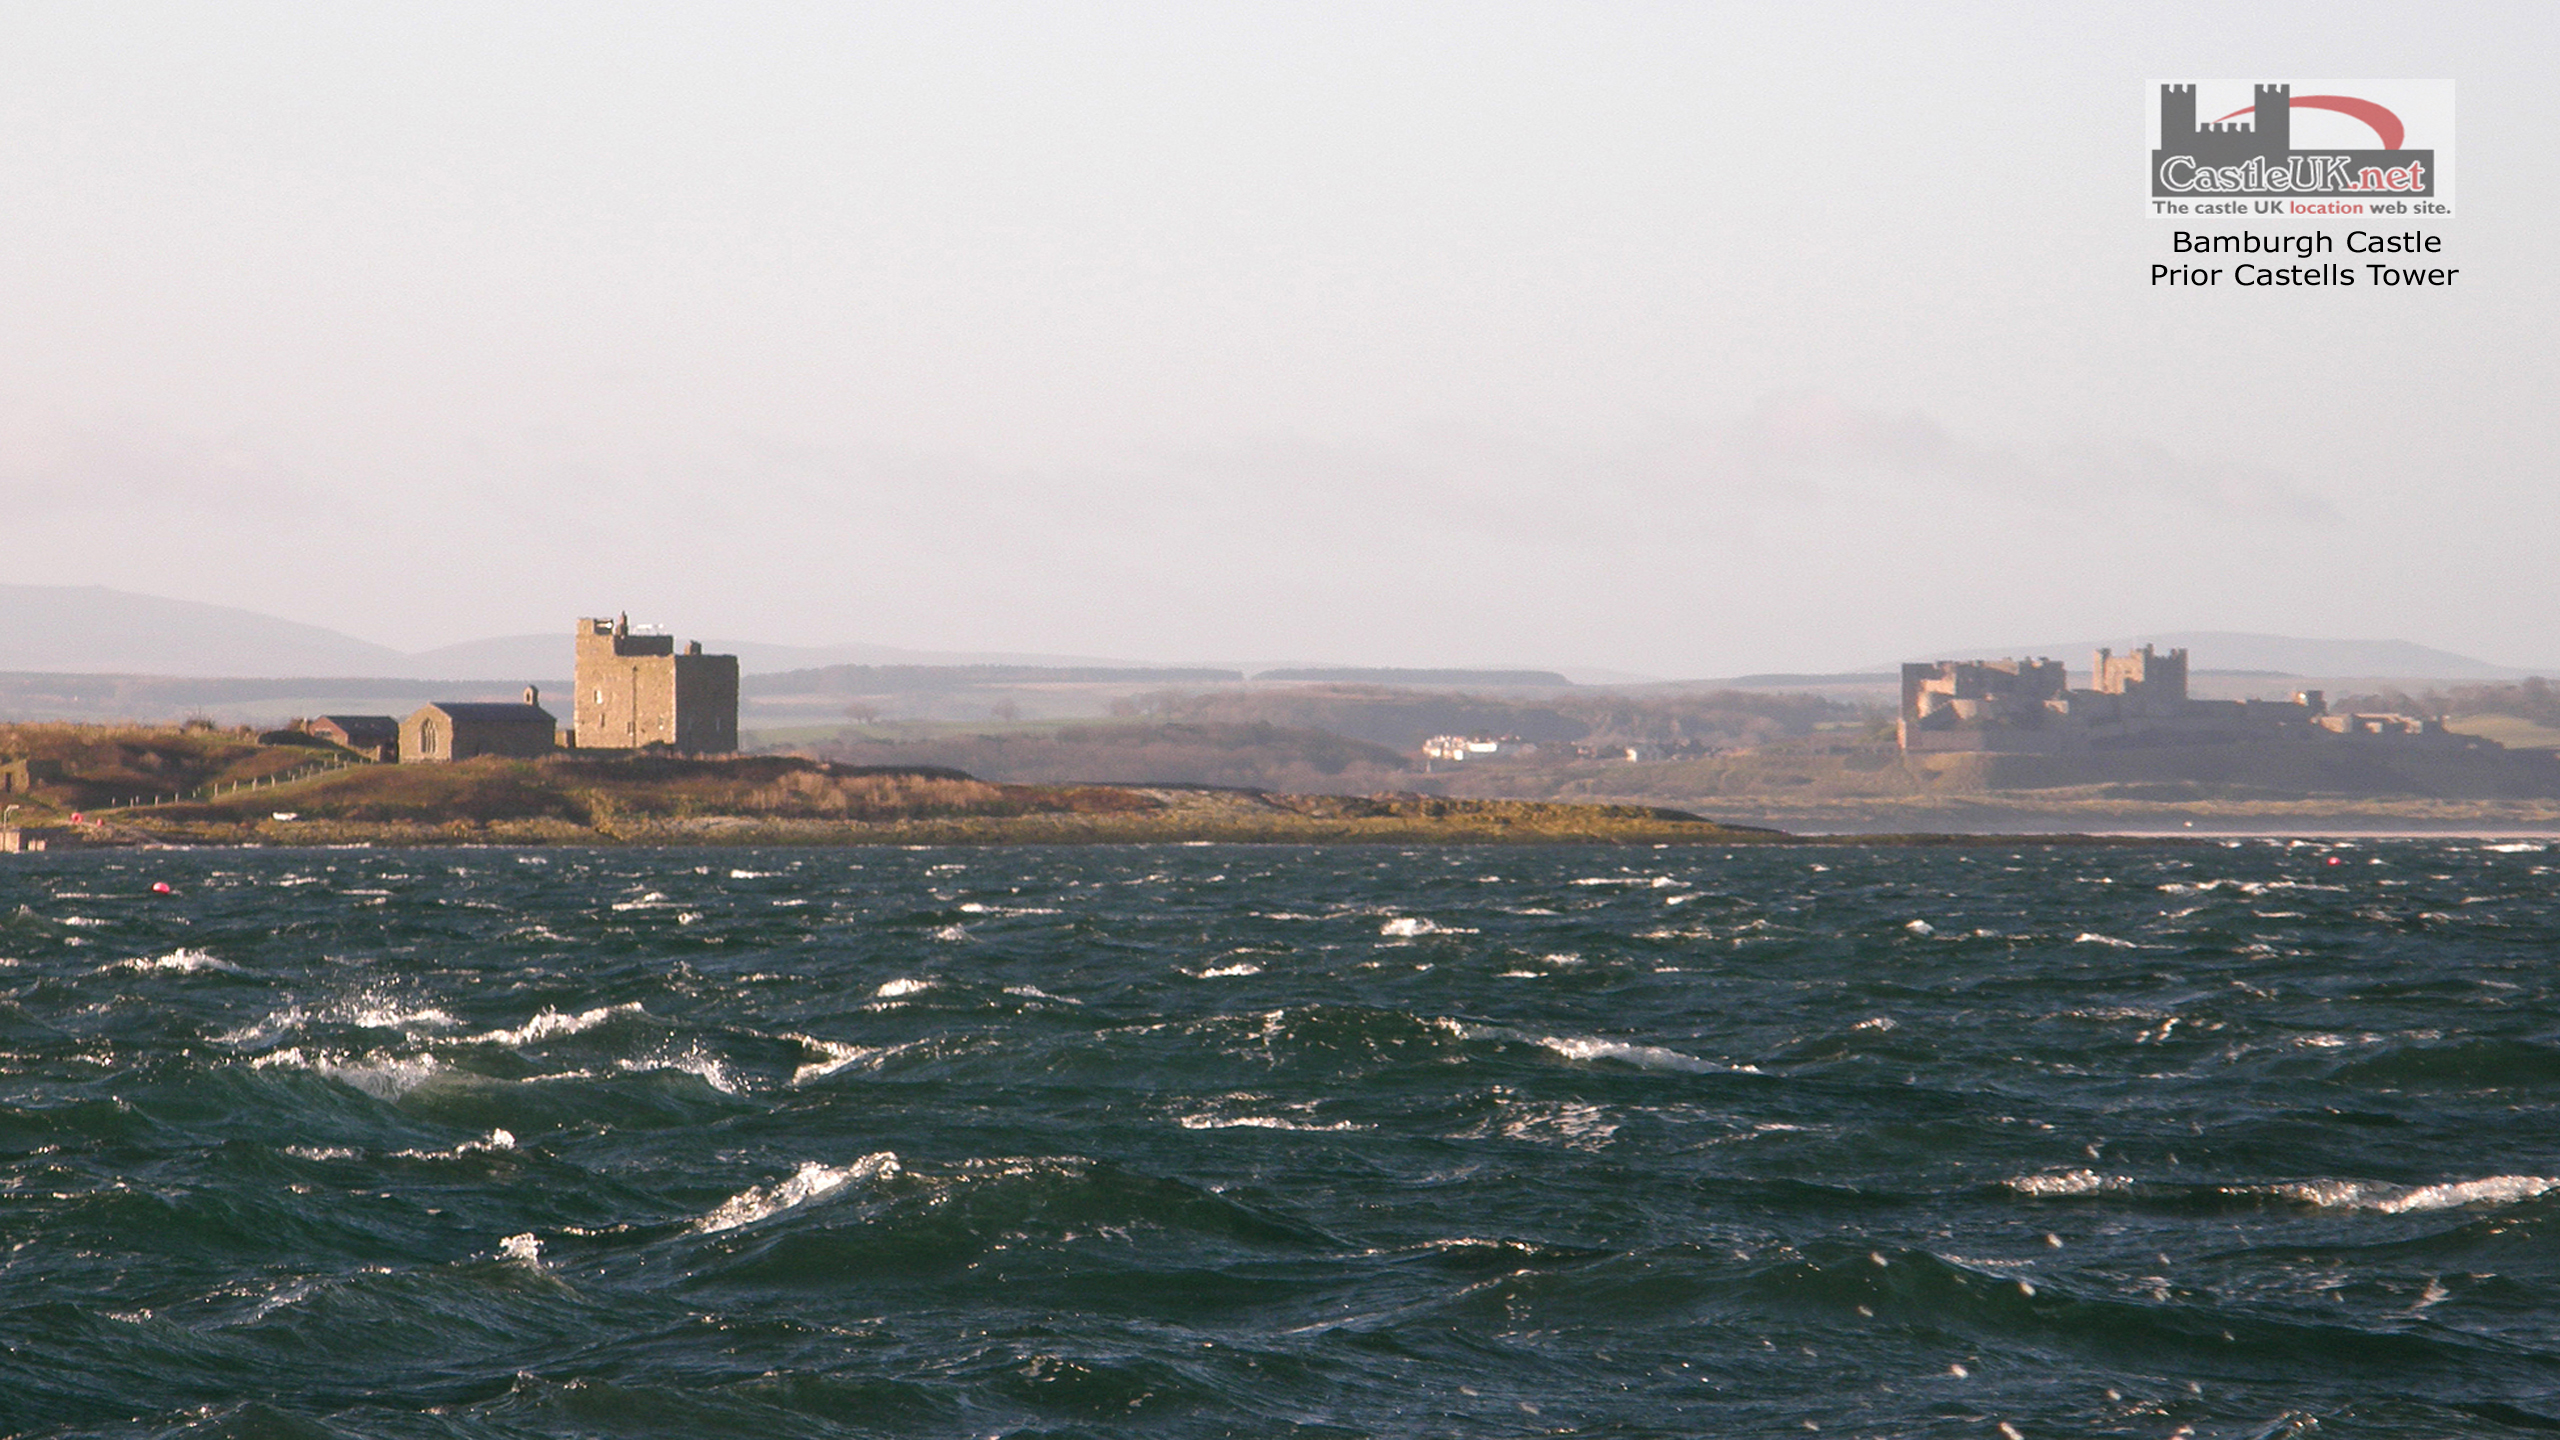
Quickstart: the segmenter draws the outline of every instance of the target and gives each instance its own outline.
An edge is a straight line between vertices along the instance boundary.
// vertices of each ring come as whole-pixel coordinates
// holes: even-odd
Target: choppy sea
[[[1956,848],[1415,849],[1239,847],[729,851],[291,850],[46,854],[0,860],[0,1433],[55,1436],[2461,1436],[2560,1430],[2560,856],[2530,842],[2430,841],[2050,848],[1985,841]]]

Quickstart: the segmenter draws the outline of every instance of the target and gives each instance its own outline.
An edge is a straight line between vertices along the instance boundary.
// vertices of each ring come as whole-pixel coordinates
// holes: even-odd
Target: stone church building
[[[538,692],[529,686],[521,703],[437,702],[425,705],[398,723],[397,758],[403,763],[460,761],[484,755],[538,758],[556,751],[556,719],[539,705]]]

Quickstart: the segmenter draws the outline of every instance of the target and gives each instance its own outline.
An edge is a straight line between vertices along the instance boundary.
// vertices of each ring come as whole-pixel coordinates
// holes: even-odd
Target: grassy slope
[[[190,792],[209,785],[232,785],[281,775],[342,754],[330,746],[260,745],[251,734],[224,729],[54,723],[0,724],[0,761],[27,758],[56,761],[65,768],[64,780],[39,786],[32,795],[9,795],[6,800],[21,807],[20,821],[38,821],[136,796]]]
[[[329,844],[476,841],[538,843],[984,843],[1206,840],[1271,841],[1733,843],[1779,836],[1727,827],[1659,807],[1401,796],[1351,797],[1088,785],[994,784],[949,771],[884,772],[777,755],[710,760],[606,759],[565,755],[537,760],[484,759],[449,765],[369,766],[217,800],[120,813],[104,837],[136,842]]]
[[[2447,721],[2447,728],[2456,732],[2490,739],[2511,749],[2560,749],[2560,729],[2518,717],[2505,715],[2455,716]]]
[[[1120,722],[1061,725],[1050,723],[948,730],[885,740],[852,733],[811,747],[809,753],[834,761],[875,766],[928,764],[956,768],[972,774],[1026,783],[1205,784],[1300,792],[1369,792],[1410,788],[1408,760],[1389,748],[1331,733],[1260,724]]]

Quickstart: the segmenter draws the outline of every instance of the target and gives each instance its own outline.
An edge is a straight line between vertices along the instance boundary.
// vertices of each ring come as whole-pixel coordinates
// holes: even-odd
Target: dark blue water
[[[305,1436],[2494,1435],[2560,1428],[2560,855],[2469,841],[2130,849],[1378,850],[1245,847],[868,851],[260,851],[7,856],[0,883],[0,1425],[12,1434]]]

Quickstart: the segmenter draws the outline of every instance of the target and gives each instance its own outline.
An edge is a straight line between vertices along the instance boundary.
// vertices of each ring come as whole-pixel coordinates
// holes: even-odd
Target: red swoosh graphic
[[[2344,114],[2365,123],[2374,130],[2384,150],[2399,150],[2405,133],[2403,124],[2394,112],[2374,102],[2353,97],[2314,95],[2291,97],[2291,107],[2322,109]],[[2253,113],[2254,106],[2234,111],[2214,122],[2218,123]]]

